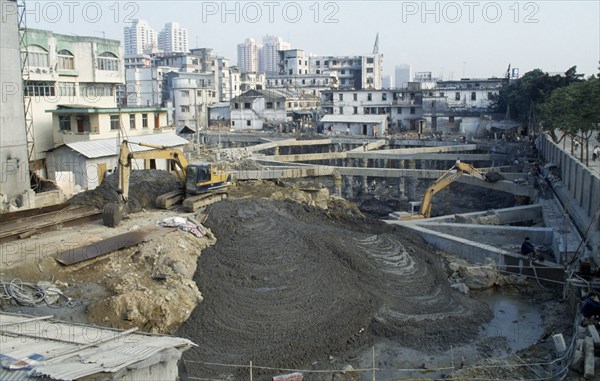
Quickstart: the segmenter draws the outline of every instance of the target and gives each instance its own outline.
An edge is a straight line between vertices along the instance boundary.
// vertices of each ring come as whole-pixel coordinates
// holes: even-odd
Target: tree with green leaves
[[[581,147],[579,154],[580,161],[589,164],[589,154],[588,150],[590,139],[595,133],[598,135],[600,131],[600,79],[596,77],[591,77],[587,80],[573,83],[565,87],[558,88],[553,91],[541,108],[542,114],[542,122],[545,130],[553,131],[557,129],[562,132],[563,136],[568,136],[580,143]],[[573,145],[570,153],[574,155]]]
[[[573,83],[582,81],[582,74],[576,74],[576,66],[572,66],[562,75],[550,75],[539,69],[536,69],[526,73],[520,78],[510,82],[500,90],[498,95],[492,97],[491,108],[494,112],[503,113],[509,110],[511,119],[518,121],[529,127],[537,127],[539,122],[539,115],[541,106],[555,89],[567,86]]]

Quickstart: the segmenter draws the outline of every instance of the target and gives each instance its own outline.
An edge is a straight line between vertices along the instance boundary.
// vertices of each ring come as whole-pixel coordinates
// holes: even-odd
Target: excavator
[[[501,177],[498,173],[486,174],[483,173],[471,165],[457,160],[454,166],[446,171],[430,186],[426,190],[421,202],[411,202],[411,211],[409,212],[394,213],[399,220],[410,220],[430,218],[432,206],[432,199],[435,194],[447,187],[452,183],[459,179],[462,175],[466,174],[487,182],[497,182]],[[420,205],[420,209],[417,214],[414,209]]]
[[[129,182],[133,159],[167,159],[174,163],[175,170],[181,185],[180,189],[158,196],[155,201],[156,206],[163,209],[168,209],[177,203],[183,200],[183,207],[185,211],[191,212],[227,197],[225,191],[231,184],[231,175],[217,170],[215,166],[211,163],[190,164],[180,149],[143,143],[130,142],[124,139],[120,146],[118,161],[118,187],[117,191],[121,196],[119,203],[107,203],[103,210],[103,222],[105,226],[112,227],[118,226],[125,214],[129,193]],[[154,149],[145,151],[133,151],[128,147],[131,144]]]

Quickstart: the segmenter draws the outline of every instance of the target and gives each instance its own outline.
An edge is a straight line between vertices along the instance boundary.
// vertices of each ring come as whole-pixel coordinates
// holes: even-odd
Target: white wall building
[[[155,51],[158,47],[158,40],[157,33],[149,26],[148,21],[135,19],[130,26],[124,26],[124,53],[126,56],[143,54]]]
[[[279,72],[279,56],[278,51],[283,50],[290,50],[290,43],[285,41],[280,37],[267,35],[263,37],[263,46],[259,50],[259,65],[258,72],[264,73],[268,76],[274,75]]]
[[[248,37],[244,42],[237,45],[237,60],[239,69],[242,73],[247,72],[259,72],[259,64],[258,51],[263,46],[259,44],[253,39]]]
[[[170,22],[165,24],[163,28],[158,35],[158,49],[167,52],[189,52],[188,37],[188,29],[180,27],[179,23],[175,22]]]
[[[422,94],[421,90],[408,89],[404,90],[347,90],[339,89],[337,90],[329,90],[321,92],[321,109],[327,115],[339,115],[343,116],[354,115],[384,115],[387,119],[386,128],[396,128],[401,131],[412,130],[416,130],[418,126],[418,122],[422,117],[422,106],[421,102]]]
[[[237,130],[261,130],[265,124],[278,124],[286,122],[286,98],[277,94],[267,91],[250,90],[234,98],[230,102],[230,118],[231,128]]]
[[[31,99],[31,111],[34,131],[35,147],[34,158],[37,167],[43,175],[45,152],[54,147],[52,114],[46,111],[57,109],[59,105],[82,105],[92,107],[117,107],[117,87],[124,83],[123,52],[120,41],[100,38],[54,34],[50,31],[27,29],[28,66],[24,74],[24,94],[26,101]]]
[[[321,74],[333,71],[338,79],[338,87],[346,89],[382,89],[382,54],[367,54],[369,55],[351,56],[320,56],[310,57],[310,63],[309,67],[312,72],[317,74]]]
[[[217,89],[213,73],[190,73],[170,72],[164,75],[165,81],[165,93],[172,102],[173,108],[173,119],[178,130],[185,126],[195,129],[208,127],[208,107],[213,104],[219,101]]]

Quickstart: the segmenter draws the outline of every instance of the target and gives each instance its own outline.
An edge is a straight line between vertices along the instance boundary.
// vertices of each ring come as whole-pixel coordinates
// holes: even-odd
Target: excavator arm
[[[142,143],[136,143],[125,140],[121,143],[118,160],[118,193],[120,193],[124,202],[128,202],[129,182],[131,170],[132,160],[137,159],[168,159],[173,161],[177,167],[175,171],[183,188],[186,186],[186,174],[188,162],[181,150],[173,148]],[[134,152],[129,149],[129,144],[134,144],[155,149],[151,151],[142,151]]]
[[[429,218],[431,214],[432,204],[432,199],[434,195],[454,182],[459,179],[462,175],[467,174],[484,181],[488,181],[485,175],[470,164],[460,162],[460,160],[457,160],[456,164],[451,168],[443,173],[430,187],[428,187],[424,195],[420,210],[420,214],[419,218]]]

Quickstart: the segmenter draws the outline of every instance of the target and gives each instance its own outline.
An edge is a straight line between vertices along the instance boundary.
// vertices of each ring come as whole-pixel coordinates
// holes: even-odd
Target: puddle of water
[[[535,307],[522,298],[494,294],[488,296],[480,297],[480,301],[488,304],[494,313],[493,319],[482,327],[479,334],[472,343],[460,346],[455,346],[452,351],[429,353],[410,348],[403,347],[401,342],[395,342],[382,338],[375,343],[375,357],[378,365],[381,370],[376,372],[377,380],[395,380],[413,377],[417,378],[432,379],[440,378],[445,371],[437,371],[433,369],[446,368],[453,364],[458,365],[463,358],[467,360],[465,365],[469,366],[474,365],[473,361],[479,356],[478,344],[483,343],[491,337],[501,337],[505,338],[507,346],[498,346],[495,356],[502,356],[502,347],[506,350],[505,356],[533,345],[543,334],[541,314]],[[357,368],[367,369],[371,366],[373,353],[371,348],[363,351],[358,357]],[[371,380],[371,375],[364,373],[361,380]],[[399,371],[399,369],[423,369],[412,371]]]
[[[493,295],[482,299],[489,304],[494,313],[494,318],[487,324],[483,328],[482,335],[486,337],[505,337],[513,352],[526,348],[532,345],[543,335],[544,331],[541,325],[542,321],[539,311],[532,305],[520,299],[512,298],[500,295]]]

